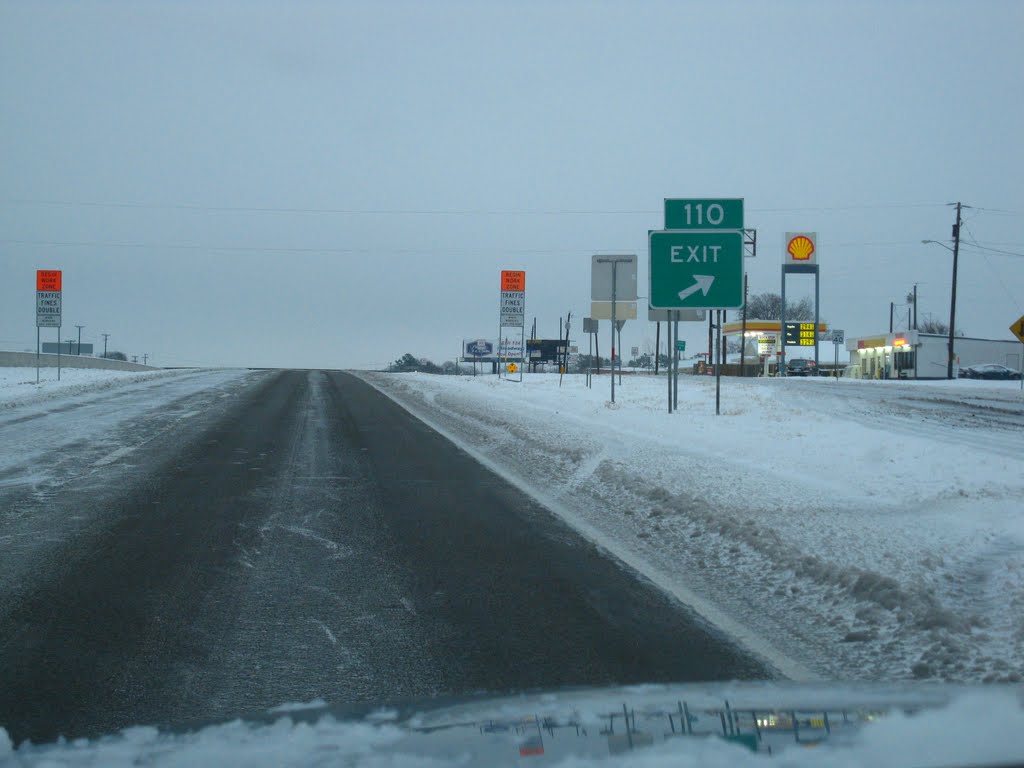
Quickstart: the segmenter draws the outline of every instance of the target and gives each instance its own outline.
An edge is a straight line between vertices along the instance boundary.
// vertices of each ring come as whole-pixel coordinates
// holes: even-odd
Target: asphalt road
[[[769,671],[708,629],[688,611],[605,555],[552,515],[354,375],[319,371],[277,371],[251,376],[208,418],[189,428],[166,429],[166,408],[156,409],[130,426],[157,436],[126,453],[115,449],[96,460],[91,442],[83,439],[61,454],[70,463],[76,450],[92,467],[41,498],[36,485],[0,476],[0,506],[19,513],[0,519],[0,531],[46,512],[47,520],[74,520],[73,535],[58,536],[30,568],[0,567],[0,723],[17,743],[105,733],[126,726],[227,718],[291,702],[321,698],[332,704],[582,685],[770,677]],[[57,409],[36,418],[41,426],[70,417]],[[185,416],[198,412],[185,397],[174,405]]]

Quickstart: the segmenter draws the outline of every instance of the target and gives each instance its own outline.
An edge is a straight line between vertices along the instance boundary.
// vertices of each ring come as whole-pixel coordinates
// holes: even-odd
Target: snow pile
[[[124,383],[169,376],[180,375],[181,371],[151,371],[139,372],[103,369],[63,368],[57,381],[57,368],[40,368],[40,383],[36,383],[36,369],[23,367],[0,367],[0,408],[20,406],[97,390],[120,386]]]
[[[681,377],[678,413],[667,415],[665,378],[626,377],[610,405],[608,376],[595,377],[593,390],[585,388],[583,377],[527,376],[523,383],[488,377],[438,377],[416,374],[365,374],[366,379],[567,519],[573,525],[774,664],[783,676],[852,680],[935,679],[950,681],[1017,681],[1024,677],[1024,468],[1024,401],[1015,383],[919,383],[754,379],[724,379],[722,416],[714,415],[714,381],[709,377]]]
[[[523,764],[508,734],[489,734],[476,723],[463,721],[460,727],[417,730],[407,724],[378,724],[339,722],[328,714],[312,722],[296,722],[287,716],[264,726],[237,721],[183,734],[162,733],[151,727],[128,728],[116,736],[43,746],[22,745],[16,751],[0,728],[0,763],[21,768],[96,766],[189,766],[198,765],[269,766],[388,766],[396,768]],[[834,736],[808,750],[791,744],[773,756],[764,751],[755,752],[715,737],[672,737],[658,733],[652,746],[610,755],[569,736],[548,739],[548,752],[537,763],[567,767],[629,766],[649,768],[767,766],[839,768],[901,766],[996,765],[1024,760],[1024,750],[1019,735],[1024,727],[1024,715],[1015,696],[1004,691],[984,691],[958,696],[947,707],[908,715],[896,711],[843,737]],[[584,712],[579,718],[584,729],[598,734],[601,722]]]

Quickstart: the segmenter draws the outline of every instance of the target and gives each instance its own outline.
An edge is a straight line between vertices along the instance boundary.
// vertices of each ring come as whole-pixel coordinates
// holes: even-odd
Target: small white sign
[[[689,309],[673,310],[653,309],[649,307],[648,312],[648,320],[651,322],[665,322],[676,320],[683,322],[703,322],[707,320],[707,310],[701,309]]]
[[[638,260],[635,254],[626,255],[593,255],[592,260],[592,301],[611,301],[614,295],[617,301],[637,301],[637,264]],[[615,279],[615,284],[613,287],[613,271]],[[613,260],[618,263],[613,264]]]
[[[616,320],[635,320],[637,316],[637,302],[616,301]],[[612,302],[601,302],[591,302],[591,317],[596,320],[610,320],[612,313]]]
[[[62,295],[60,291],[37,291],[37,327],[61,327],[62,315]]]
[[[525,323],[525,291],[501,291],[500,316],[500,325],[503,327],[523,327]]]
[[[523,359],[523,344],[521,336],[503,336],[499,344],[499,350],[498,355],[500,359],[508,359],[519,360]]]

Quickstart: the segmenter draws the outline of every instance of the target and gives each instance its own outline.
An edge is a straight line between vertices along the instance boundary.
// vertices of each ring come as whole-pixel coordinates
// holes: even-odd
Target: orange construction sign
[[[525,291],[525,271],[515,271],[503,270],[501,273],[501,291]]]
[[[37,270],[37,291],[54,291],[58,292],[62,290],[62,271],[58,270]]]

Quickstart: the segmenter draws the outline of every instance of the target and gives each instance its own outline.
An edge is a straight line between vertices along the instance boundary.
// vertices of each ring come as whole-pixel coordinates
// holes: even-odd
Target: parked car
[[[845,378],[849,378],[858,379],[862,378],[862,370],[860,364],[852,364],[845,367],[842,372],[842,376]]]
[[[817,365],[813,360],[797,358],[786,362],[786,376],[816,376],[818,373]]]
[[[992,380],[1021,380],[1021,372],[1005,366],[997,364],[982,364],[961,369],[960,375],[965,378],[983,379]]]

